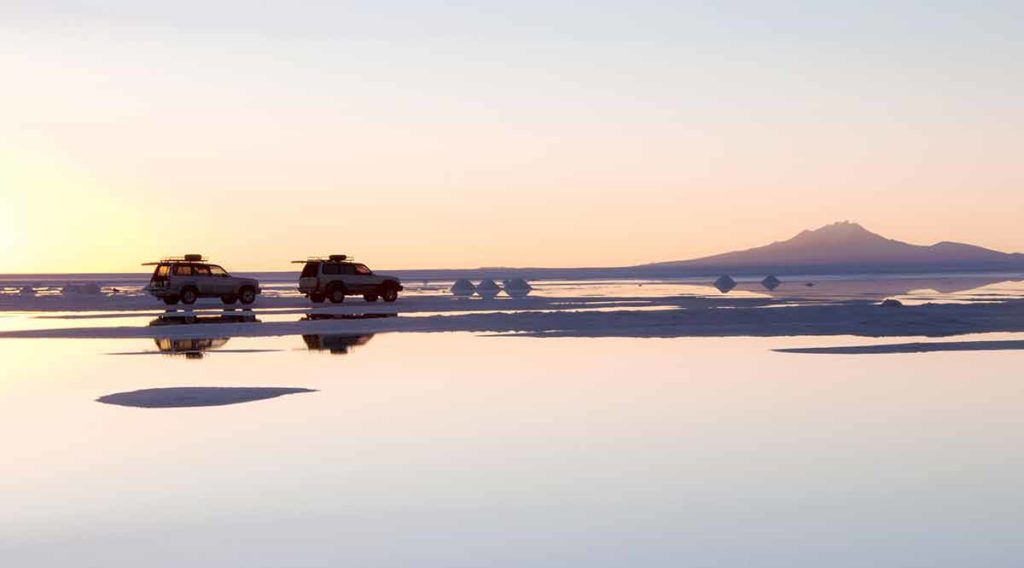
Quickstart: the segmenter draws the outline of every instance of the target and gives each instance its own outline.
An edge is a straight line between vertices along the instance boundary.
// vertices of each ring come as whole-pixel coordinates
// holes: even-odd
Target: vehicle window
[[[193,267],[194,275],[199,276],[210,276],[211,272],[210,267],[201,265],[197,265]]]
[[[366,266],[362,264],[354,265],[355,273],[361,275],[369,275],[373,272]]]
[[[192,276],[192,266],[188,265],[175,265],[173,268],[173,274],[177,276]]]
[[[166,279],[169,273],[169,265],[158,265],[153,274],[153,279]]]
[[[208,267],[212,276],[217,277],[228,277],[229,275],[223,268],[217,265],[212,265]]]
[[[325,263],[323,266],[323,275],[337,275],[341,273],[340,269],[340,265],[333,263]]]
[[[356,273],[353,265],[351,264],[346,264],[342,265],[342,273],[348,275],[352,275]]]
[[[300,277],[305,278],[309,278],[316,277],[319,267],[319,263],[313,262],[309,262],[305,264]]]

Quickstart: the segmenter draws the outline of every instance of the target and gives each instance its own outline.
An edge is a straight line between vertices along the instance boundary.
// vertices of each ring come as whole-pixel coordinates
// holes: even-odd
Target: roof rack
[[[353,256],[341,254],[333,254],[325,257],[321,256],[313,256],[309,257],[305,260],[295,260],[291,262],[294,264],[304,264],[310,262],[347,262],[355,260]]]
[[[188,254],[181,256],[164,257],[159,262],[150,262],[141,264],[144,266],[151,266],[166,263],[197,262],[208,262],[208,259],[201,254]]]

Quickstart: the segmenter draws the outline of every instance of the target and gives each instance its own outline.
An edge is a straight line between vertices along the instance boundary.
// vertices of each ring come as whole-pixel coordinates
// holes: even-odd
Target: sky
[[[853,220],[891,238],[922,244],[951,239],[1008,251],[1024,251],[1024,169],[1020,164],[1019,137],[1024,128],[1023,3],[994,1],[733,1],[697,2],[520,0],[516,2],[344,1],[331,2],[0,0],[0,273],[137,271],[142,261],[198,251],[236,270],[289,269],[288,260],[344,252],[379,268],[446,268],[488,266],[613,266],[690,258],[764,244],[839,220]]]

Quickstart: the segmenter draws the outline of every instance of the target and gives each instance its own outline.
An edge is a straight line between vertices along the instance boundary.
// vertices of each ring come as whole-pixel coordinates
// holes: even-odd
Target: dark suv
[[[305,261],[294,261],[305,264],[299,279],[299,291],[307,296],[315,303],[321,303],[326,299],[334,303],[342,303],[346,295],[362,295],[367,302],[375,302],[379,298],[387,302],[394,302],[403,288],[397,277],[375,273],[363,264],[356,263],[345,255],[332,255],[327,258],[312,258]]]
[[[238,301],[247,305],[253,303],[260,292],[259,281],[250,278],[234,277],[218,265],[208,263],[200,254],[191,254],[182,257],[167,258],[159,262],[143,264],[146,266],[156,266],[146,291],[170,305],[181,303],[189,305],[204,297],[219,297],[224,304],[233,304]]]

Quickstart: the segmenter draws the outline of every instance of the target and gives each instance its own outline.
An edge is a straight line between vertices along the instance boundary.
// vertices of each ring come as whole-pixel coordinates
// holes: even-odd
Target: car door
[[[175,294],[180,294],[181,290],[188,286],[194,286],[195,284],[192,265],[184,264],[173,264],[171,270],[172,278],[171,285]]]
[[[200,295],[218,295],[217,287],[211,276],[210,267],[203,265],[193,265],[193,276],[195,283]]]
[[[223,296],[236,294],[237,290],[236,279],[232,278],[221,266],[215,265],[209,265],[210,277],[210,285],[216,294]]]
[[[351,276],[347,277],[353,281],[354,285],[354,289],[360,292],[365,293],[375,292],[378,286],[375,278],[371,270],[363,264],[352,264],[347,266],[351,272]]]

